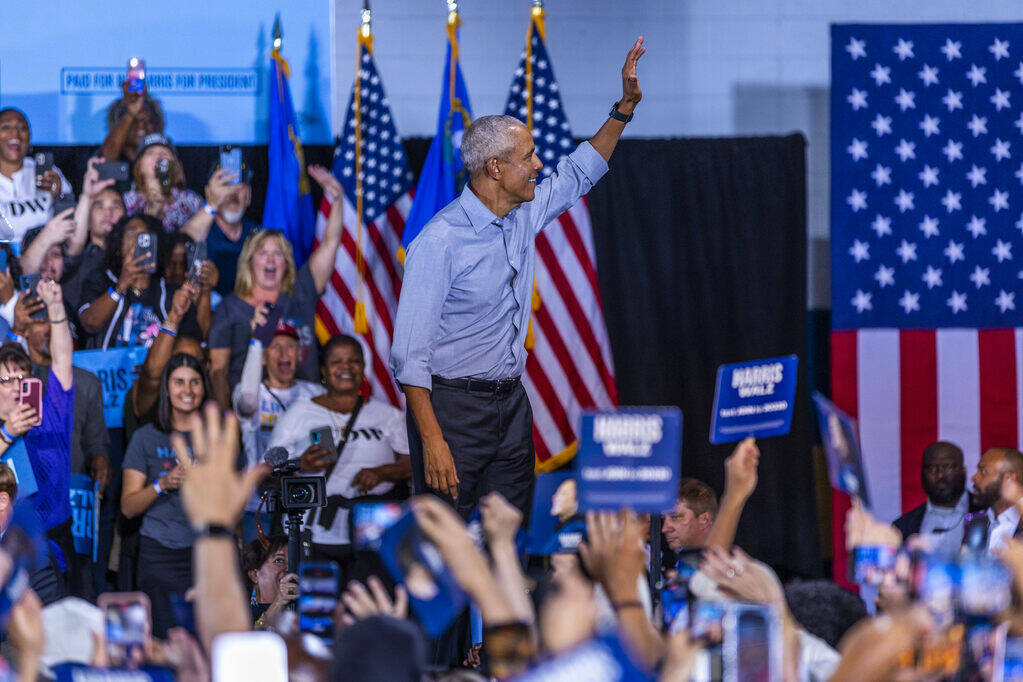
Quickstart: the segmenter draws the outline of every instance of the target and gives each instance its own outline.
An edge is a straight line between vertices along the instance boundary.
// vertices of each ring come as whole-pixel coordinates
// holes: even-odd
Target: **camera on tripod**
[[[325,476],[305,476],[297,475],[300,464],[298,460],[289,460],[283,448],[270,448],[263,459],[273,467],[268,482],[264,487],[263,496],[267,513],[301,513],[311,509],[326,506],[326,487]],[[280,449],[280,453],[274,451]]]

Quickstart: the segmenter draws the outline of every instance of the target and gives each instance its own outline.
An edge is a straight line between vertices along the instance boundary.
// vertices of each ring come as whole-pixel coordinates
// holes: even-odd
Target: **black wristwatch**
[[[633,114],[626,115],[622,114],[617,110],[617,106],[619,102],[614,102],[608,115],[612,118],[625,124],[629,123],[633,119]]]
[[[198,538],[215,537],[234,537],[234,531],[225,526],[217,524],[204,524],[194,529],[195,533]]]

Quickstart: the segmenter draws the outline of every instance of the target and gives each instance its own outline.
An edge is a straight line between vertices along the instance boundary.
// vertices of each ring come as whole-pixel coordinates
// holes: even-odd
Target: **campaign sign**
[[[74,351],[73,364],[94,374],[99,378],[102,386],[104,416],[107,428],[118,428],[123,426],[123,412],[125,396],[133,384],[139,368],[145,360],[147,349],[142,346],[129,346],[103,350]]]
[[[579,511],[629,507],[635,511],[659,513],[674,508],[679,479],[682,430],[682,412],[676,407],[635,407],[609,411],[583,411],[581,418],[579,449],[577,454]]]
[[[17,500],[23,500],[38,491],[38,485],[31,466],[23,440],[19,439],[0,457],[0,461],[7,465],[14,473],[17,486]]]
[[[567,471],[558,471],[536,475],[534,492],[528,532],[529,539],[527,547],[528,554],[541,556],[559,524],[559,516],[572,515],[577,511],[578,501],[573,472]]]
[[[70,485],[70,495],[72,527],[71,527],[76,553],[83,555],[95,557],[95,549],[97,516],[96,511],[97,491],[98,487],[89,476],[82,474],[71,474]]]
[[[405,585],[412,610],[430,637],[438,637],[467,605],[468,597],[457,583],[440,555],[438,548],[419,530],[413,514],[410,510],[384,532],[380,539],[379,556],[396,581]]]
[[[709,442],[716,444],[738,441],[750,436],[757,437],[767,437],[787,434],[791,427],[797,381],[798,358],[794,355],[722,365],[718,369]]]
[[[812,396],[817,411],[822,441],[828,460],[830,482],[833,487],[861,500],[866,508],[870,507],[868,488],[858,437],[857,425],[854,419],[839,409],[829,400],[818,392],[814,391]]]

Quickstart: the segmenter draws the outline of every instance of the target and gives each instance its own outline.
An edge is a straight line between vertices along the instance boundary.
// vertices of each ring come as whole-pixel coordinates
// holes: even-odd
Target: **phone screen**
[[[234,176],[230,184],[237,184],[241,182],[242,161],[240,148],[229,145],[224,145],[220,151],[220,167]]]
[[[329,451],[334,451],[335,447],[330,427],[320,427],[310,432],[310,442],[314,445],[319,445],[325,448]]]
[[[771,660],[770,625],[764,614],[756,611],[745,611],[737,614],[735,635],[736,639],[735,680],[756,682],[771,682]]]
[[[137,593],[109,593],[100,596],[98,603],[104,614],[107,655],[112,667],[138,669],[145,661],[145,648],[150,630],[150,602],[145,594]]]
[[[356,503],[353,508],[354,543],[356,549],[377,550],[380,545],[380,541],[382,534],[402,516],[402,508],[400,504],[391,502],[379,502],[377,503]]]
[[[299,568],[299,590],[298,609],[300,630],[314,635],[322,639],[328,646],[332,646],[334,635],[334,626],[333,615],[337,605],[339,593],[339,570],[337,564],[330,562],[304,562]]]
[[[859,584],[880,585],[886,575],[894,570],[897,550],[888,546],[861,546],[854,549],[854,568],[853,573],[854,581]]]

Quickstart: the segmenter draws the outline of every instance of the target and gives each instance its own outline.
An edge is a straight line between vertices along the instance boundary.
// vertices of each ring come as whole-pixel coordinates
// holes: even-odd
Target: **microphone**
[[[266,449],[263,459],[265,463],[269,464],[272,468],[276,468],[288,461],[289,457],[288,452],[285,448],[278,446]]]
[[[171,159],[161,158],[155,163],[155,172],[156,178],[160,185],[161,191],[165,196],[169,196],[171,191],[171,171],[174,163]]]

